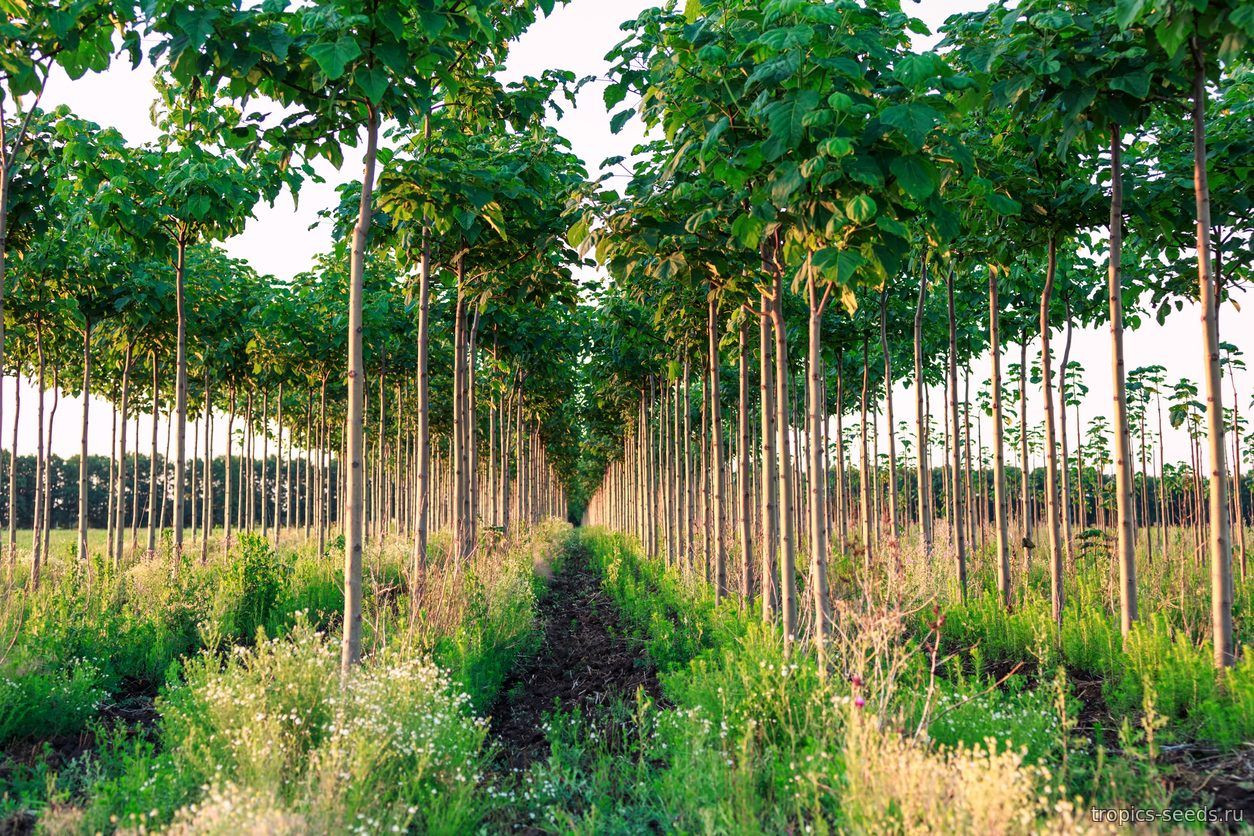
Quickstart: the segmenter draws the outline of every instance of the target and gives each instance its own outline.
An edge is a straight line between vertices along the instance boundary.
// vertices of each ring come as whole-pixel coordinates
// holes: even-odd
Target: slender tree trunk
[[[954,503],[953,523],[956,546],[955,558],[956,562],[956,575],[961,599],[965,601],[967,593],[966,545],[964,538],[962,506],[962,486],[960,482],[961,467],[957,404],[957,363],[956,359],[957,345],[953,283],[953,272],[952,267],[947,275],[948,320],[949,326],[949,401],[953,452],[951,497]]]
[[[349,303],[346,444],[349,469],[345,501],[344,628],[341,661],[341,678],[345,681],[361,657],[363,512],[364,486],[363,480],[365,364],[363,354],[363,285],[367,243],[371,219],[379,121],[377,112],[370,106],[366,127],[367,141],[357,220],[354,230],[350,274]]]
[[[719,376],[720,372],[718,311],[716,298],[711,287],[707,307],[707,330],[709,361],[708,376],[709,383],[711,460],[710,471],[712,486],[711,509],[713,530],[712,535],[714,550],[714,584],[717,596],[721,596],[727,592],[725,528],[722,523],[724,511],[725,491]]]
[[[1004,423],[1002,400],[1001,369],[1000,313],[997,270],[990,266],[988,273],[990,332],[991,385],[994,461],[994,490],[997,566],[997,583],[1003,607],[1009,609],[1011,605],[1010,555],[1007,513],[1008,501],[1005,474],[1005,454],[1003,436]]]
[[[761,409],[761,470],[759,484],[761,506],[760,545],[762,554],[761,575],[763,621],[768,624],[774,622],[779,608],[777,559],[779,554],[777,531],[778,517],[777,503],[778,481],[775,443],[776,437],[775,423],[776,415],[774,400],[775,393],[773,349],[770,313],[771,300],[764,290],[761,295],[762,312],[759,316],[759,393]]]
[[[1050,308],[1055,280],[1057,259],[1056,236],[1052,233],[1049,237],[1046,276],[1040,304],[1039,324],[1042,346],[1042,375],[1045,421],[1045,462],[1046,466],[1045,497],[1046,522],[1049,539],[1052,613],[1055,621],[1061,628],[1064,602],[1062,549],[1058,502],[1057,453],[1055,439],[1055,412],[1052,370]]]
[[[32,555],[31,588],[36,590],[39,586],[42,551],[41,527],[44,493],[43,486],[46,475],[44,450],[45,444],[45,400],[44,396],[46,363],[42,332],[42,323],[36,324],[37,375],[37,411],[36,460],[34,510],[32,517]]]
[[[83,376],[82,385],[83,403],[81,425],[81,442],[80,451],[78,495],[78,559],[89,566],[88,553],[88,443],[90,388],[91,380],[91,354],[90,347],[91,325],[90,318],[85,316],[82,348]],[[113,483],[110,483],[110,494],[113,490]]]
[[[809,483],[809,529],[811,557],[811,575],[810,584],[813,597],[815,623],[814,632],[820,677],[825,679],[828,665],[826,639],[831,619],[831,605],[828,596],[827,564],[826,497],[827,474],[823,466],[823,458],[820,440],[823,436],[824,406],[822,395],[821,324],[826,295],[821,296],[812,275],[807,286],[809,299],[807,378],[807,436]]]
[[[149,473],[147,523],[147,553],[150,558],[155,555],[158,518],[157,493],[158,431],[159,409],[159,362],[155,350],[152,354],[152,410],[151,451],[149,465]]]
[[[738,514],[739,536],[741,549],[740,562],[740,592],[743,605],[747,605],[753,594],[752,576],[753,556],[751,531],[752,501],[752,487],[750,481],[750,463],[752,452],[750,445],[749,394],[749,312],[744,310],[738,327],[739,371],[737,416],[738,420],[737,482],[739,499]]]
[[[1113,406],[1113,431],[1115,439],[1115,472],[1118,526],[1117,561],[1119,570],[1121,627],[1123,635],[1127,635],[1137,617],[1137,598],[1135,560],[1135,510],[1132,493],[1132,468],[1129,426],[1127,415],[1126,382],[1123,343],[1122,266],[1122,141],[1118,125],[1111,127],[1110,137],[1111,159],[1111,201],[1108,285],[1112,348]]]
[[[181,559],[184,534],[184,509],[187,459],[186,452],[187,375],[186,332],[187,321],[185,301],[186,251],[189,234],[184,230],[180,230],[176,242],[177,252],[175,270],[177,323],[176,364],[176,392],[175,409],[176,419],[175,442],[175,480],[173,502],[174,553],[173,558],[176,570]]]
[[[780,584],[780,603],[786,650],[790,650],[797,633],[797,615],[792,473],[788,432],[789,421],[788,402],[788,354],[785,323],[782,310],[783,298],[782,278],[776,269],[770,310],[775,338],[776,383],[776,444],[779,456],[778,478],[779,494]]]
[[[1027,336],[1025,332],[1020,343],[1019,395],[1020,407],[1019,424],[1020,446],[1020,468],[1021,472],[1020,487],[1020,509],[1023,534],[1021,545],[1022,549],[1022,570],[1025,589],[1030,569],[1030,563],[1033,546],[1033,522],[1030,505],[1030,487],[1028,453],[1027,387]]]
[[[16,564],[17,546],[16,539],[17,535],[16,516],[17,471],[20,407],[20,392],[22,380],[20,373],[15,373],[14,378],[14,410],[9,461],[8,486],[8,573],[11,581]]]
[[[1210,232],[1211,218],[1205,126],[1206,88],[1206,59],[1200,38],[1195,33],[1190,43],[1194,65],[1192,118],[1194,147],[1194,181],[1196,208],[1196,246],[1198,258],[1199,293],[1202,310],[1203,358],[1209,469],[1209,548],[1211,564],[1212,628],[1215,664],[1220,667],[1232,665],[1235,660],[1232,612],[1234,593],[1232,566],[1230,521],[1225,493],[1228,485],[1224,439],[1224,419],[1222,401],[1222,374],[1220,363],[1216,282],[1212,273]]]
[[[925,256],[921,266],[921,275],[914,319],[913,343],[914,347],[914,379],[916,413],[918,510],[921,537],[925,556],[931,552],[933,536],[931,514],[927,504],[926,486],[930,480],[926,456],[927,433],[924,399],[925,386],[923,372],[923,319],[927,285],[927,261]],[[990,269],[990,291],[995,293],[995,279]],[[996,347],[994,350],[994,376],[997,371]]]
[[[884,371],[885,415],[887,426],[889,450],[889,481],[888,488],[890,527],[891,536],[895,541],[899,535],[898,486],[894,416],[894,408],[892,395],[893,383],[892,366],[887,331],[887,304],[889,283],[885,281],[880,298],[880,332]]]
[[[121,403],[121,427],[119,443],[119,458],[117,478],[117,493],[116,520],[114,526],[114,534],[116,541],[106,545],[106,554],[112,554],[113,565],[117,567],[121,565],[124,545],[124,503],[126,479],[127,417],[130,406],[130,384],[133,350],[132,344],[128,342],[124,355]],[[138,448],[138,438],[135,446]]]

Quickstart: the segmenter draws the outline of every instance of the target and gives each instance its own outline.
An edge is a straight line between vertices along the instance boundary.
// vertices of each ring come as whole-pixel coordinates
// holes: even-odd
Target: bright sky
[[[621,39],[620,23],[655,3],[638,0],[574,0],[534,26],[513,48],[507,76],[536,75],[549,67],[571,70],[578,77],[605,74],[604,54]],[[261,206],[243,234],[226,243],[231,254],[248,260],[259,270],[285,279],[307,268],[315,255],[327,248],[327,230],[310,228],[320,210],[336,203],[334,185],[360,176],[360,154],[350,154],[340,172],[321,162],[325,184],[306,184],[297,205],[285,194],[274,207]],[[85,118],[119,129],[135,144],[155,137],[148,111],[154,97],[148,65],[133,70],[124,61],[107,72],[71,82],[63,74],[54,79],[44,97],[44,106],[65,104]],[[1124,337],[1128,368],[1157,362],[1167,367],[1171,382],[1183,376],[1199,382],[1203,360],[1198,310],[1187,308],[1160,327],[1151,323]],[[583,89],[577,105],[558,124],[595,176],[603,158],[628,154],[641,135],[632,123],[617,137],[609,132],[609,118],[601,100],[602,83],[591,83]],[[1106,328],[1076,332],[1072,355],[1086,366],[1085,381],[1091,390],[1082,408],[1085,417],[1110,412],[1111,392],[1109,337]],[[1254,300],[1248,292],[1239,299],[1243,311],[1225,305],[1221,315],[1221,338],[1239,345],[1254,366]],[[62,457],[77,454],[80,442],[81,401],[64,397],[57,412],[52,451]],[[948,15],[985,6],[985,0],[929,0],[904,6],[935,30]],[[106,404],[91,403],[89,445],[92,453],[107,454],[110,446],[110,413]],[[35,443],[34,392],[25,386],[19,434],[19,453],[33,453]],[[13,381],[4,381],[5,425],[0,431],[5,446],[11,438]],[[903,389],[894,399],[896,418],[913,422],[913,395]],[[1188,449],[1183,434],[1168,430],[1169,459],[1188,458]],[[986,357],[972,369],[972,393],[990,373]],[[1250,412],[1250,376],[1238,380],[1244,411]],[[140,439],[149,438],[150,422],[140,419]],[[1040,421],[1040,401],[1033,400],[1028,411]],[[215,445],[224,437],[224,427],[214,427]],[[939,421],[940,397],[934,393],[932,402]],[[927,47],[936,40],[924,38],[917,46]]]

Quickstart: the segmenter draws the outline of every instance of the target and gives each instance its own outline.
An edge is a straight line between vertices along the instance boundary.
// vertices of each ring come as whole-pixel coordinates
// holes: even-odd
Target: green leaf
[[[1116,21],[1118,26],[1122,29],[1126,28],[1138,18],[1144,6],[1145,0],[1116,0]]]
[[[619,133],[628,120],[634,115],[634,110],[628,109],[615,114],[611,119],[610,124],[611,132],[615,134]]]
[[[1177,13],[1174,17],[1167,19],[1155,27],[1155,36],[1169,56],[1174,57],[1187,38],[1191,27],[1192,16],[1188,14]]]
[[[939,178],[934,166],[928,161],[914,156],[904,156],[893,159],[890,165],[890,169],[902,189],[913,198],[920,201],[926,199],[935,191]]]
[[[702,13],[702,0],[686,0],[684,11],[684,16],[687,22],[692,23],[699,19]]]
[[[805,180],[797,164],[793,163],[787,163],[778,168],[771,182],[771,197],[776,204],[781,206],[785,205],[792,194],[804,184]]]
[[[820,99],[819,92],[809,89],[799,91],[794,97],[773,104],[765,111],[769,136],[762,149],[768,160],[777,159],[798,145],[804,132],[804,122],[806,115],[816,107]]]
[[[840,158],[852,153],[852,142],[848,137],[840,136],[833,136],[824,140],[820,143],[819,148],[820,152],[828,156],[835,158]]]
[[[343,36],[333,43],[320,43],[312,45],[308,50],[309,55],[315,60],[323,74],[330,80],[335,80],[342,76],[347,64],[361,55],[361,50],[356,40],[347,36]]]
[[[371,103],[378,105],[387,89],[389,81],[386,71],[379,67],[369,67],[361,66],[355,71],[353,79],[354,83],[366,96]]]
[[[1151,80],[1147,70],[1142,70],[1112,79],[1109,83],[1112,89],[1127,93],[1137,99],[1143,100],[1148,97]]]
[[[877,209],[876,202],[869,196],[864,194],[856,196],[848,201],[845,206],[845,214],[856,223],[864,223],[875,216]]]
[[[993,210],[1002,215],[1011,216],[1021,213],[1021,206],[1019,202],[1001,193],[991,193],[987,198],[989,204]]]
[[[917,148],[921,149],[930,131],[940,122],[940,113],[926,105],[911,103],[891,106],[883,111],[880,118],[883,123],[901,132],[910,143]]]
[[[727,116],[722,116],[708,132],[702,145],[702,151],[707,152],[714,147],[720,137],[730,127],[730,122]]]

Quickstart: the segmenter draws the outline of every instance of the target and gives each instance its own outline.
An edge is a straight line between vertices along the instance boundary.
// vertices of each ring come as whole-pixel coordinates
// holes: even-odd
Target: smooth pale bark
[[[873,549],[870,471],[872,467],[868,442],[868,418],[869,370],[867,343],[864,337],[862,355],[862,382],[860,402],[860,437],[859,484],[860,488],[859,511],[862,534],[864,557],[864,583],[869,584]]]
[[[1118,532],[1116,554],[1119,574],[1121,631],[1126,637],[1137,617],[1137,600],[1135,558],[1135,510],[1133,498],[1132,461],[1127,405],[1123,337],[1122,274],[1122,240],[1123,200],[1121,156],[1122,142],[1119,127],[1115,124],[1110,131],[1111,169],[1111,199],[1109,233],[1108,295],[1112,349],[1113,407],[1113,431],[1115,446],[1115,473]]]
[[[823,436],[824,406],[822,395],[821,327],[823,310],[828,298],[825,293],[821,297],[812,274],[807,283],[809,300],[807,378],[807,428],[809,508],[809,529],[811,560],[811,573],[810,584],[814,606],[814,639],[817,652],[820,678],[826,678],[828,664],[826,643],[832,617],[828,589],[827,568],[826,493],[827,475],[823,465],[823,457],[820,440]]]
[[[208,545],[214,522],[213,512],[212,471],[213,458],[211,449],[212,439],[212,391],[209,375],[205,375],[203,409],[205,415],[204,444],[205,463],[203,480],[202,527],[200,560],[204,564],[208,559]]]
[[[126,477],[127,425],[126,419],[130,406],[130,393],[133,346],[128,342],[123,361],[123,373],[121,401],[121,424],[119,442],[119,456],[117,478],[117,491],[116,516],[113,533],[116,540],[106,545],[106,556],[111,554],[114,567],[120,566],[123,557],[124,539],[124,502]]]
[[[775,421],[776,417],[774,399],[775,394],[773,348],[770,314],[770,299],[764,290],[761,295],[762,310],[759,316],[759,392],[761,412],[761,472],[759,483],[761,520],[760,525],[762,608],[764,622],[769,624],[775,620],[779,605],[777,569],[778,547],[778,514],[777,510],[778,488]]]
[[[916,413],[916,430],[917,444],[916,467],[918,511],[921,537],[925,555],[931,553],[933,536],[931,514],[927,504],[927,485],[930,480],[926,456],[927,436],[924,397],[923,352],[923,319],[927,285],[927,258],[922,261],[920,282],[914,319],[913,339],[914,355],[914,382]],[[994,374],[996,374],[996,349],[994,348]],[[990,270],[990,283],[994,280]]]
[[[957,364],[956,360],[957,346],[953,284],[953,268],[947,274],[947,290],[949,337],[948,377],[949,381],[949,404],[953,449],[951,497],[954,504],[953,523],[954,527],[956,574],[961,599],[965,601],[967,593],[967,570],[962,507],[961,463],[957,403]]]
[[[752,596],[752,575],[753,555],[751,531],[752,499],[752,487],[750,481],[750,462],[752,451],[750,446],[749,395],[749,310],[743,310],[738,329],[738,407],[737,412],[738,426],[737,473],[738,505],[738,523],[741,552],[740,557],[740,590],[742,605],[746,605]]]
[[[45,437],[44,433],[45,421],[45,400],[44,396],[46,361],[42,333],[42,323],[37,323],[36,328],[37,372],[37,426],[36,449],[35,496],[32,520],[32,561],[31,584],[32,589],[38,589],[41,569],[42,543],[41,531],[42,511],[44,497],[43,482],[45,478],[45,464],[44,455]]]
[[[889,283],[886,281],[881,291],[880,304],[880,333],[884,372],[885,416],[887,424],[889,455],[889,481],[888,490],[890,525],[890,535],[895,540],[899,535],[898,488],[894,410],[892,394],[893,384],[891,357],[887,332],[887,304]]]
[[[80,448],[77,547],[77,556],[80,561],[88,562],[87,534],[88,530],[88,443],[91,370],[91,355],[90,346],[91,322],[89,317],[85,317],[84,322],[82,350],[83,371],[82,386],[83,404],[81,422],[81,444]],[[110,496],[113,496],[114,483],[111,479],[109,488]],[[109,544],[111,545],[112,528],[109,528]],[[111,505],[109,525],[113,522]]]
[[[1033,548],[1033,522],[1029,499],[1028,444],[1027,403],[1027,338],[1025,333],[1020,343],[1019,395],[1020,409],[1019,419],[1020,453],[1020,510],[1023,535],[1021,545],[1023,582],[1026,584],[1030,568],[1030,560]]]
[[[363,284],[367,241],[371,219],[379,121],[376,111],[370,107],[366,128],[367,140],[357,220],[354,228],[350,272],[348,325],[347,418],[345,423],[348,472],[344,514],[345,522],[344,591],[345,605],[341,659],[341,678],[346,679],[361,657],[362,594],[364,409],[365,368],[363,353]]]
[[[1211,218],[1205,126],[1206,84],[1206,62],[1200,38],[1195,34],[1191,40],[1191,51],[1194,65],[1192,114],[1194,149],[1194,177],[1199,295],[1202,309],[1203,367],[1206,408],[1207,443],[1209,458],[1209,515],[1210,523],[1208,543],[1211,564],[1212,634],[1215,665],[1222,668],[1235,662],[1232,611],[1234,592],[1232,572],[1230,520],[1226,495],[1228,485],[1224,439],[1224,419],[1222,401],[1222,374],[1220,363],[1216,282],[1212,273],[1210,232]]]
[[[7,526],[8,573],[11,580],[15,568],[17,551],[16,532],[17,457],[19,434],[21,375],[14,375],[14,410],[9,460]]]
[[[726,593],[726,532],[723,523],[725,496],[724,463],[721,424],[721,411],[719,378],[720,372],[718,311],[716,298],[711,286],[707,306],[708,369],[710,441],[711,515],[713,555],[713,581],[717,598]]]
[[[158,518],[157,497],[157,470],[159,399],[159,362],[154,351],[151,355],[152,361],[152,379],[151,386],[152,408],[152,421],[150,447],[147,522],[147,553],[150,558],[155,555]]]
[[[1072,343],[1073,319],[1069,297],[1066,306],[1066,327],[1064,348],[1059,373],[1058,420],[1061,460],[1061,491],[1060,514],[1063,532],[1064,556],[1068,565],[1074,565],[1071,505],[1070,458],[1066,416],[1067,392],[1067,381]]]
[[[775,343],[776,427],[776,445],[779,458],[778,477],[780,596],[780,605],[786,652],[791,649],[797,630],[797,616],[793,498],[793,481],[788,433],[789,418],[788,367],[788,354],[785,323],[782,310],[783,289],[781,276],[775,271],[770,308]]]
[[[173,515],[174,545],[173,564],[176,571],[181,559],[184,535],[184,495],[186,488],[186,466],[187,359],[186,348],[186,338],[187,322],[185,298],[186,270],[186,249],[189,242],[189,236],[186,230],[180,230],[176,243],[175,283],[177,326],[176,350],[175,437],[175,479],[173,501]]]
[[[1006,486],[1001,373],[1000,317],[997,268],[990,266],[988,272],[990,354],[994,465],[994,512],[996,533],[997,577],[998,589],[1003,607],[1009,609],[1011,604],[1010,553],[1007,513],[1008,501]]]
[[[844,403],[843,347],[838,345],[836,368],[837,391],[835,417],[836,451],[836,469],[837,475],[835,513],[839,547],[842,554],[848,553],[848,525],[849,501],[847,485],[847,470],[844,443],[843,407]],[[825,440],[824,449],[829,449],[829,445]]]
[[[1040,303],[1039,324],[1042,347],[1042,377],[1045,424],[1045,502],[1046,524],[1049,538],[1052,611],[1055,622],[1061,627],[1064,604],[1063,570],[1058,498],[1057,456],[1055,436],[1055,413],[1050,335],[1050,306],[1055,282],[1057,257],[1056,238],[1052,233],[1049,237],[1046,275]]]

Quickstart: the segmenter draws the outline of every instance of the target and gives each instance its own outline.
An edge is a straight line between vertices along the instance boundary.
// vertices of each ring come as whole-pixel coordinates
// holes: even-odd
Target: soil
[[[15,740],[0,751],[0,785],[16,773],[30,769],[41,763],[51,772],[60,771],[73,762],[93,755],[99,743],[94,731],[89,729],[76,734],[66,734],[37,739],[33,738]],[[120,724],[129,726],[138,733],[154,735],[159,715],[154,705],[158,690],[155,684],[138,680],[127,679],[120,683],[119,690],[100,707],[97,717],[102,727],[109,728]],[[0,836],[14,836],[35,832],[36,817],[31,811],[19,811],[0,819]]]
[[[630,636],[613,603],[601,588],[599,577],[588,564],[588,552],[582,544],[576,544],[553,579],[538,607],[543,642],[534,656],[516,665],[491,713],[491,731],[499,749],[498,766],[507,770],[523,770],[533,762],[547,757],[550,750],[544,727],[546,717],[559,708],[565,711],[577,710],[593,722],[606,715],[615,704],[633,700],[639,688],[657,703],[662,701],[660,683],[641,642]]]

